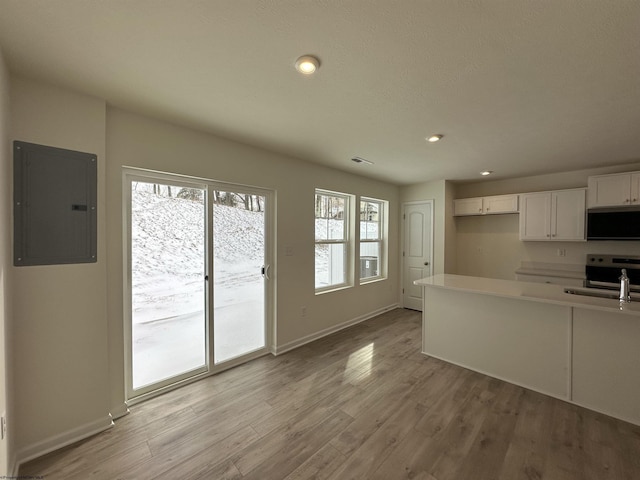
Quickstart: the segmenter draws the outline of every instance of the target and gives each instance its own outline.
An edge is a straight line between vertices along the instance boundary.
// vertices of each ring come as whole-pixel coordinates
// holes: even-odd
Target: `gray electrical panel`
[[[14,141],[14,265],[19,266],[88,263],[97,262],[97,155],[52,147]]]

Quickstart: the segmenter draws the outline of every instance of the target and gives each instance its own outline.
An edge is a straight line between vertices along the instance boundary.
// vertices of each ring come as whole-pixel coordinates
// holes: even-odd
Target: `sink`
[[[593,297],[610,299],[619,300],[619,294],[617,293],[599,290],[581,289],[577,289],[565,288],[564,293],[575,295],[588,296]],[[640,301],[640,296],[632,294],[631,297],[631,301]]]

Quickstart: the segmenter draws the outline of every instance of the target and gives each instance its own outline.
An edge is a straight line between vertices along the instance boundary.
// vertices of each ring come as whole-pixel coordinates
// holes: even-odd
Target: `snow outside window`
[[[315,285],[316,291],[322,291],[344,286],[348,283],[349,231],[349,195],[326,191],[316,190],[315,199]]]
[[[362,198],[360,202],[360,260],[359,269],[361,282],[376,279],[383,277],[384,233],[384,224],[385,202],[381,200]]]

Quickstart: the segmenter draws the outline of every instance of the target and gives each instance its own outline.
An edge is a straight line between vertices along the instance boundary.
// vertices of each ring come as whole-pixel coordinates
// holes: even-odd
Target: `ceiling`
[[[142,113],[291,156],[399,184],[445,179],[462,181],[479,180],[481,170],[494,170],[494,178],[508,178],[640,161],[640,0],[93,0],[0,0],[0,47],[11,72],[64,86],[105,99],[111,105]],[[316,74],[308,78],[294,71],[295,59],[304,54],[316,55],[322,64]],[[424,139],[431,134],[444,134],[442,141],[431,144]],[[350,159],[358,155],[375,164],[354,164]]]

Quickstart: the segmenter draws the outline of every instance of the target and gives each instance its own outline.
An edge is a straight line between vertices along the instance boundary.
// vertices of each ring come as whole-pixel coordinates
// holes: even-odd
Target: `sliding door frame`
[[[275,336],[276,260],[275,254],[276,250],[275,240],[276,222],[275,212],[276,194],[274,190],[201,178],[124,166],[122,171],[123,261],[123,335],[125,358],[125,367],[124,372],[126,404],[130,406],[140,402],[267,354],[272,353]],[[136,181],[166,184],[191,188],[200,188],[205,190],[205,228],[206,268],[205,308],[206,362],[205,367],[193,370],[152,385],[134,389],[132,374],[132,287],[131,262],[131,184]],[[214,321],[213,234],[213,190],[258,195],[265,198],[264,219],[264,266],[266,274],[264,278],[264,331],[265,345],[261,348],[218,364],[214,363]]]

